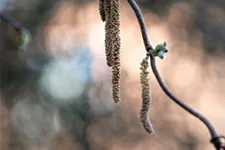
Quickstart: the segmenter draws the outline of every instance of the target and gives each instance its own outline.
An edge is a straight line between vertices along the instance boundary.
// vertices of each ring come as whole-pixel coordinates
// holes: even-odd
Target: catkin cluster
[[[154,132],[154,130],[151,123],[150,119],[150,115],[151,97],[150,88],[148,74],[150,73],[147,70],[149,66],[148,61],[148,57],[147,57],[142,60],[140,70],[141,68],[140,79],[142,90],[142,106],[140,114],[140,117],[143,128],[150,134],[153,134]]]
[[[102,21],[105,22],[105,49],[107,65],[112,68],[112,72],[113,98],[115,103],[121,102],[120,101],[120,65],[121,67],[120,60],[120,49],[121,45],[120,34],[120,0],[99,0],[99,10]]]

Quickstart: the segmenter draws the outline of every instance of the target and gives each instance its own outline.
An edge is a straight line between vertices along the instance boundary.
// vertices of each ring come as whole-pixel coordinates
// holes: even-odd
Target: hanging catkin
[[[113,98],[115,103],[119,103],[120,101],[120,67],[118,66],[114,66],[112,67],[113,71],[112,69],[113,74],[112,76],[112,80],[113,88],[112,86],[113,92],[112,90],[113,94]]]
[[[120,49],[121,45],[120,34],[120,0],[111,0],[112,5],[111,6],[111,14],[112,22],[111,26],[112,30],[112,46],[113,62],[112,71],[113,75],[112,75],[113,93],[113,98],[115,103],[121,102],[120,101],[120,64]]]
[[[121,45],[120,41],[120,0],[100,0],[99,3],[99,7],[100,13],[102,20],[106,22],[105,27],[105,49],[107,65],[112,68],[112,90],[114,102],[116,103],[120,102],[120,49]]]
[[[99,0],[99,10],[100,16],[102,21],[105,22],[106,17],[105,10],[105,0]]]
[[[148,76],[149,72],[147,70],[149,66],[148,61],[148,57],[147,57],[142,60],[140,70],[141,68],[140,78],[142,90],[142,108],[140,113],[140,117],[143,128],[150,134],[153,134],[154,132],[154,130],[151,123],[150,118],[150,112],[151,100],[149,80]]]
[[[106,20],[105,27],[105,48],[106,58],[107,64],[110,68],[113,65],[112,46],[113,45],[112,40],[112,17],[111,13],[112,1],[110,0],[105,0],[105,1],[104,5],[105,4],[104,8],[105,12],[105,22]]]

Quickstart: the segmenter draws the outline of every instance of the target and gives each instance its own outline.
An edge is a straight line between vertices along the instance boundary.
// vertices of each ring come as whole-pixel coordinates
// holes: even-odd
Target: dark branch
[[[156,64],[155,55],[153,54],[154,52],[154,50],[151,45],[147,34],[147,31],[145,23],[140,9],[136,3],[135,0],[128,0],[128,1],[132,8],[135,13],[139,23],[143,39],[147,53],[150,55],[151,61],[150,59],[151,63],[152,70],[158,82],[162,89],[166,94],[169,97],[177,104],[194,116],[204,123],[207,127],[211,135],[211,143],[213,143],[216,149],[219,150],[223,149],[225,150],[225,146],[222,140],[224,137],[218,135],[212,124],[208,121],[208,119],[198,112],[192,108],[190,107],[181,100],[178,98],[169,90],[164,82],[161,77],[157,69]]]
[[[14,27],[17,32],[21,31],[24,27],[17,21],[9,15],[6,13],[2,11],[0,11],[0,20],[2,20],[7,23]]]
[[[148,53],[150,50],[154,50],[150,42],[149,38],[147,34],[147,30],[146,26],[144,22],[144,19],[142,15],[141,11],[135,1],[131,0],[128,0],[129,3],[133,9],[135,13],[139,23],[142,35],[142,36],[144,43],[145,47]]]

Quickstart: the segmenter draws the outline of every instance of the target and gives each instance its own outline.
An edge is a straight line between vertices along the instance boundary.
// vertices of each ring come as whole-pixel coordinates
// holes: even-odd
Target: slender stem
[[[142,15],[141,11],[135,1],[131,0],[128,0],[128,1],[135,13],[139,23],[141,31],[144,44],[147,51],[152,50],[154,50],[150,42],[148,35],[145,33],[147,33],[147,29],[145,23],[144,24],[144,19]]]
[[[165,83],[163,81],[158,71],[156,66],[156,62],[155,58],[153,54],[154,50],[151,45],[148,37],[147,32],[146,26],[144,21],[143,16],[140,9],[136,3],[135,0],[128,0],[128,2],[131,6],[136,15],[137,18],[139,23],[142,35],[142,36],[147,53],[150,55],[151,61],[150,59],[151,63],[152,70],[158,82],[162,89],[166,94],[169,97],[177,104],[204,123],[208,129],[211,135],[211,141],[214,145],[217,150],[221,150],[222,148],[225,150],[224,143],[221,142],[221,138],[224,138],[218,135],[215,129],[208,119],[198,112],[192,108],[190,107],[181,100],[174,95],[167,87]]]
[[[17,30],[15,31],[19,31],[17,32],[21,31],[21,29],[25,28],[17,21],[9,15],[6,13],[2,11],[0,11],[0,20],[2,20],[11,25]]]
[[[181,100],[176,97],[168,88],[162,79],[158,71],[156,66],[156,62],[154,56],[150,56],[151,60],[151,66],[154,74],[157,80],[161,87],[168,97],[169,97],[177,104],[196,117],[202,121],[208,128],[212,137],[213,138],[218,137],[218,135],[211,123],[201,114],[192,108],[187,105]]]

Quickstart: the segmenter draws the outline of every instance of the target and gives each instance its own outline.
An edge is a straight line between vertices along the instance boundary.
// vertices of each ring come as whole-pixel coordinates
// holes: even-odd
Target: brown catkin
[[[99,10],[100,16],[102,21],[105,22],[106,17],[105,10],[105,0],[99,0]]]
[[[112,71],[113,75],[112,75],[113,93],[113,98],[115,103],[121,102],[120,101],[120,65],[121,67],[120,60],[120,49],[121,45],[120,34],[120,0],[111,0],[111,11],[112,25],[111,23],[112,31],[112,40],[113,46],[112,44],[113,62]]]
[[[150,73],[147,70],[149,66],[148,61],[148,57],[147,57],[142,60],[140,70],[141,68],[140,78],[142,90],[142,106],[140,114],[140,117],[143,128],[150,134],[153,134],[154,132],[154,130],[151,123],[150,119],[150,115],[151,97],[150,88],[148,74]]]
[[[106,23],[105,24],[105,48],[106,58],[107,64],[110,68],[113,64],[112,45],[113,45],[112,40],[112,20],[111,13],[112,1],[110,0],[105,0],[104,11],[105,9],[105,19]]]
[[[113,88],[112,86],[113,92],[112,90],[113,94],[113,99],[115,103],[119,103],[120,101],[120,67],[118,66],[113,66],[112,69],[113,74],[112,76],[112,80]]]

